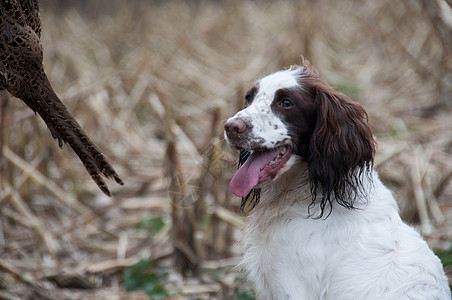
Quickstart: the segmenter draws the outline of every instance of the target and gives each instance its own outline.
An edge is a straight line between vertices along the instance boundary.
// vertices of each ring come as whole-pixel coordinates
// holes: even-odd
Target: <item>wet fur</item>
[[[252,151],[286,143],[292,146],[293,154],[282,171],[274,180],[256,186],[242,202],[242,209],[251,210],[244,232],[244,254],[241,266],[254,286],[258,299],[333,299],[337,300],[380,299],[451,299],[449,286],[440,261],[417,232],[402,221],[398,213],[397,204],[390,191],[383,185],[373,167],[375,144],[367,119],[367,114],[362,107],[320,80],[316,71],[304,60],[302,65],[272,74],[256,82],[247,94],[245,108],[227,121],[232,122],[238,118],[246,124],[241,132],[225,133],[226,139],[231,146],[241,149],[240,163],[244,163]],[[290,99],[293,105],[288,108],[280,104],[285,99]]]

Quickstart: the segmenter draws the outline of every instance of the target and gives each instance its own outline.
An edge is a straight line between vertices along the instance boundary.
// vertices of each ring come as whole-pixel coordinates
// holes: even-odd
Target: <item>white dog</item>
[[[225,138],[230,145],[241,150],[241,166],[232,179],[230,186],[233,193],[243,198],[243,204],[255,206],[250,215],[244,233],[244,253],[242,265],[254,287],[259,299],[316,299],[353,300],[388,299],[451,300],[450,289],[440,261],[417,232],[402,221],[398,213],[398,207],[390,191],[382,184],[373,168],[375,145],[364,108],[319,80],[316,71],[304,60],[302,65],[272,74],[256,82],[246,95],[245,107],[225,123]]]

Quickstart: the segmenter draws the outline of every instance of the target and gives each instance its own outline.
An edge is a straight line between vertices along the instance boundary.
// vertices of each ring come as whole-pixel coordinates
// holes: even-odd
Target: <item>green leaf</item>
[[[147,229],[151,235],[154,235],[164,228],[168,221],[166,218],[152,216],[148,218],[141,221],[137,226],[138,229]]]
[[[253,300],[255,299],[255,295],[253,291],[251,290],[245,290],[239,289],[236,293],[236,299],[241,300]]]
[[[450,266],[452,265],[452,247],[451,249],[445,250],[436,250],[434,251],[437,256],[438,256],[445,267]]]
[[[124,286],[127,291],[138,290],[142,290],[152,299],[162,299],[168,295],[163,283],[166,280],[168,273],[165,269],[159,268],[153,268],[151,260],[146,259],[142,259],[136,264],[125,269],[123,274]]]

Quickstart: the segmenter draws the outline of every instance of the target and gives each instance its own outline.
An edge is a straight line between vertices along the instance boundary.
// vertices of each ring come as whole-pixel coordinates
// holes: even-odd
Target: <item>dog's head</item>
[[[228,119],[225,125],[225,137],[229,145],[241,150],[241,166],[232,179],[230,185],[232,192],[236,195],[247,199],[252,191],[269,182],[277,183],[278,177],[293,165],[294,160],[300,159],[306,162],[311,183],[312,203],[316,201],[317,193],[321,191],[320,205],[322,209],[334,199],[340,204],[349,207],[353,207],[353,197],[360,191],[362,173],[372,169],[375,146],[375,142],[368,124],[366,111],[358,104],[353,102],[345,95],[336,91],[319,79],[316,71],[304,60],[301,66],[293,66],[288,69],[271,74],[257,81],[245,95],[245,107],[234,116]]]

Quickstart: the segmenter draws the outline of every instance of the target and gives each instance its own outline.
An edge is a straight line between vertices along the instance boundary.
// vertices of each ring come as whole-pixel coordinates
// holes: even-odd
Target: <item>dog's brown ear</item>
[[[372,170],[376,144],[368,123],[368,117],[363,107],[351,100],[345,95],[336,91],[331,87],[320,81],[314,81],[312,87],[315,91],[315,105],[317,112],[317,118],[315,128],[309,145],[308,160],[308,167],[311,180],[311,190],[315,201],[318,192],[321,192],[322,198],[320,202],[321,210],[320,218],[327,203],[331,207],[333,199],[345,207],[352,208],[354,200],[359,193],[363,192],[362,175]]]

